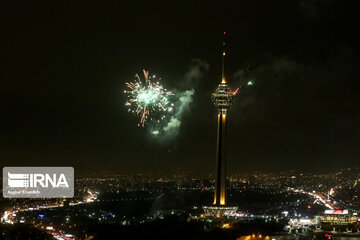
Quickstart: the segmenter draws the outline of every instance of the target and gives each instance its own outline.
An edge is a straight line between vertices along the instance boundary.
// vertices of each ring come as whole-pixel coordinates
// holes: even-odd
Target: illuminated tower
[[[226,43],[225,38],[226,34],[224,31],[224,37],[222,55],[222,77],[221,82],[216,89],[212,94],[211,98],[218,111],[217,116],[217,141],[216,164],[216,178],[214,199],[213,204],[217,206],[222,206],[226,205],[226,144],[227,112],[231,105],[234,100],[238,90],[232,91],[227,84],[225,74],[225,62],[226,50],[225,52]]]

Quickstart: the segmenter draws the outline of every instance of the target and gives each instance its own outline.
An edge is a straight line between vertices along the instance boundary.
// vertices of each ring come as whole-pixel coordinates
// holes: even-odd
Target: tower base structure
[[[211,205],[209,206],[203,206],[204,213],[204,217],[211,218],[222,218],[231,217],[235,217],[238,207],[236,206],[221,206]]]

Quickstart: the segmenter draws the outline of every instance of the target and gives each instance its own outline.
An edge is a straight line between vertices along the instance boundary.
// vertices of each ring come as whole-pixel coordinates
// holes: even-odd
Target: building
[[[224,31],[224,37],[222,55],[222,75],[221,82],[216,89],[211,98],[214,104],[218,111],[217,114],[217,138],[216,161],[216,176],[214,198],[212,206],[208,206],[204,207],[205,215],[218,217],[231,214],[235,214],[237,207],[233,207],[227,206],[226,185],[226,142],[227,120],[227,116],[228,110],[235,99],[238,89],[233,92],[226,82],[225,71],[225,59],[226,53],[225,49],[226,45],[225,36],[226,38],[226,34]]]
[[[326,209],[323,215],[317,216],[317,223],[320,224],[321,228],[324,229],[331,229],[336,228],[334,229],[352,228],[354,224],[358,222],[356,214],[357,213],[353,213],[348,210],[338,210],[340,209],[335,210],[331,209]]]

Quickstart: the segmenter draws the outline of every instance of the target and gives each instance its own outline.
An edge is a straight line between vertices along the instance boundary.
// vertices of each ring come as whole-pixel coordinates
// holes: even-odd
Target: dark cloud
[[[323,14],[326,12],[326,8],[328,8],[331,0],[300,0],[299,3],[300,6],[302,10],[306,16],[307,17],[313,20],[317,19],[321,17],[321,14]]]

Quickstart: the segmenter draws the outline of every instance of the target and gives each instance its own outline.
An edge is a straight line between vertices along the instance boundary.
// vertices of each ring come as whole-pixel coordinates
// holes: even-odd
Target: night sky
[[[73,1],[1,1],[0,6],[0,28],[1,32],[0,51],[0,102],[1,106],[0,157],[2,166],[23,165],[27,166],[42,165],[74,166],[77,173],[87,174],[100,171],[135,172],[171,171],[179,168],[196,172],[211,173],[215,168],[216,124],[216,110],[209,98],[221,79],[221,44],[223,30],[228,33],[228,54],[226,72],[229,84],[234,88],[249,80],[255,81],[255,86],[243,89],[230,110],[228,130],[228,167],[230,172],[271,171],[294,169],[312,171],[357,166],[359,162],[360,112],[359,18],[358,10],[350,1],[316,0],[295,0],[181,1]],[[186,90],[184,84],[186,75],[196,61],[209,66],[194,86],[195,92],[193,102],[182,116],[179,134],[171,138],[153,138],[148,130],[137,126],[138,119],[127,112],[124,103],[125,82],[130,81],[144,68],[162,77],[162,82],[167,89]]]

